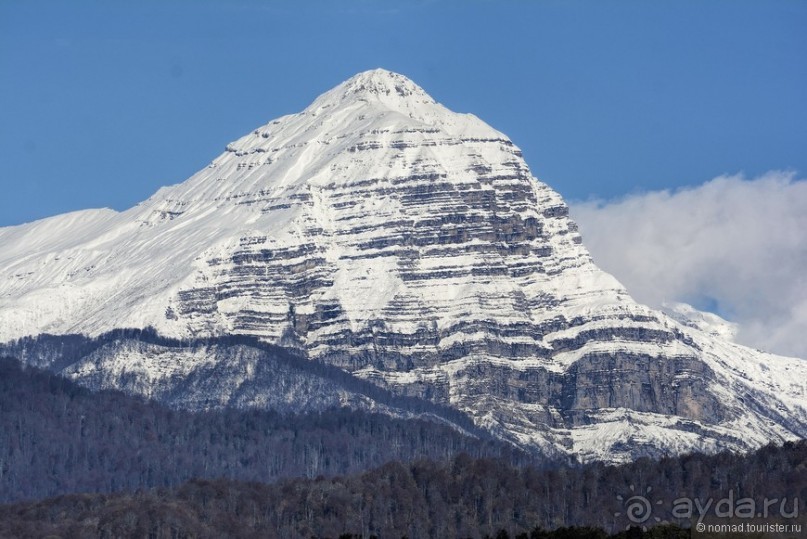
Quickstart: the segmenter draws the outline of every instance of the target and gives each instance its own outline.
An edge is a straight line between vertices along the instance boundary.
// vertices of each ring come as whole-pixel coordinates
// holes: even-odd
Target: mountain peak
[[[117,214],[77,214],[0,232],[0,355],[26,354],[28,362],[54,369],[89,387],[122,389],[184,408],[201,410],[221,406],[324,410],[333,402],[379,411],[394,409],[371,393],[353,394],[342,381],[357,378],[404,397],[431,401],[472,418],[476,425],[527,450],[618,462],[638,456],[701,450],[745,450],[771,442],[807,437],[807,414],[803,386],[792,381],[807,379],[807,362],[764,354],[727,341],[726,322],[685,309],[678,322],[633,301],[617,280],[595,267],[559,194],[532,176],[518,149],[509,139],[471,114],[458,114],[437,103],[408,78],[382,69],[358,74],[324,94],[302,112],[275,119],[228,145],[225,152],[187,181],[164,189],[134,208]],[[85,333],[93,337],[124,328],[149,328],[171,339],[204,343],[210,338],[241,338],[195,349],[147,341],[111,343],[64,360],[46,340],[32,339],[13,349],[1,345],[26,336]],[[319,365],[314,371],[267,367],[257,341],[288,348]]]
[[[350,161],[354,153],[368,144],[380,147],[389,144],[421,144],[424,133],[432,136],[439,131],[442,145],[447,139],[506,140],[506,137],[471,114],[456,113],[438,103],[419,86],[403,75],[382,69],[375,69],[359,73],[319,96],[301,112],[276,119],[227,145],[225,153],[215,160],[212,166],[218,169],[214,177],[221,177],[222,166],[236,166],[235,172],[226,182],[212,181],[205,174],[183,185],[171,195],[182,199],[197,198],[204,191],[208,197],[222,199],[235,195],[232,189],[261,191],[272,185],[303,185],[313,176],[320,174],[324,167],[343,167],[337,162]],[[517,151],[508,139],[505,145],[508,156]],[[271,169],[261,167],[258,175],[254,168],[272,163]],[[269,156],[259,163],[254,154]],[[405,141],[406,137],[417,138],[417,142]],[[437,152],[440,158],[446,152]]]
[[[402,102],[433,104],[437,102],[419,86],[405,76],[385,69],[379,68],[362,72],[355,75],[321,96],[311,106],[321,108],[329,105],[342,104],[349,101],[372,101],[381,102],[387,105],[398,105]]]
[[[360,73],[352,77],[336,88],[342,88],[346,94],[352,94],[362,96],[397,96],[401,98],[411,97],[432,99],[425,91],[411,80],[403,75],[379,68]]]

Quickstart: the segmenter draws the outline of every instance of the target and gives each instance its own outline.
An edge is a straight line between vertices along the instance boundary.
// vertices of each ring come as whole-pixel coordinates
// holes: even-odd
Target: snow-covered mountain
[[[710,324],[687,323],[692,317],[672,318],[634,302],[618,281],[594,265],[560,195],[532,176],[516,145],[473,115],[452,113],[403,76],[383,70],[363,72],[319,97],[303,112],[276,119],[227,146],[225,153],[182,184],[164,188],[128,211],[88,210],[0,230],[0,342],[43,333],[97,335],[114,329],[154,327],[161,335],[183,339],[244,334],[283,346],[399,393],[444,404],[469,414],[478,425],[523,447],[576,454],[580,459],[625,460],[639,455],[693,450],[746,449],[772,441],[807,437],[807,361],[762,353],[731,343]],[[166,353],[127,344],[57,369],[94,387],[117,386],[147,395],[152,385],[188,392],[186,402],[210,402],[192,393],[236,385],[258,395],[263,391],[247,369],[226,370],[202,389],[181,382],[208,367],[212,357],[195,351]],[[281,397],[266,395],[250,405],[270,406]],[[282,399],[316,400],[315,395],[284,395]]]

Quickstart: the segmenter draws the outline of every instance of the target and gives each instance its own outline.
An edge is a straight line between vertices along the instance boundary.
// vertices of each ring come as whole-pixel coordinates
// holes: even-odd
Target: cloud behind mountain
[[[571,204],[572,215],[579,223],[584,240],[596,263],[616,276],[636,299],[656,307],[667,301],[682,301],[718,314],[739,324],[738,342],[781,354],[807,357],[807,272],[807,181],[791,172],[772,171],[754,179],[747,179],[740,175],[719,177],[695,187],[633,194],[616,200],[595,200]]]

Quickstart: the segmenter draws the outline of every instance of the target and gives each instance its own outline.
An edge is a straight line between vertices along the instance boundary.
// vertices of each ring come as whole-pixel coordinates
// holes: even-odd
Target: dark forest
[[[601,464],[572,465],[536,459],[493,440],[480,438],[433,421],[396,419],[381,415],[345,410],[294,416],[265,412],[229,410],[201,413],[182,412],[116,392],[93,393],[55,375],[5,360],[0,363],[0,474],[2,500],[14,503],[0,507],[0,537],[359,537],[469,537],[558,539],[577,537],[688,537],[691,520],[672,513],[677,498],[719,499],[787,500],[786,510],[807,500],[807,441],[767,447],[750,454],[687,455],[656,460],[645,458],[619,467]],[[625,499],[640,494],[653,502],[653,513],[640,521],[629,519]]]

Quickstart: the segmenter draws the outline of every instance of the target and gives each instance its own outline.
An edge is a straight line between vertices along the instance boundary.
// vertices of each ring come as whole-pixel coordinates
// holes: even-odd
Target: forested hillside
[[[787,500],[784,507],[791,512],[798,497],[801,510],[807,495],[807,442],[768,447],[746,456],[728,454],[687,456],[656,461],[645,459],[620,467],[597,465],[539,470],[533,467],[514,468],[500,461],[459,456],[448,462],[418,461],[410,464],[390,463],[368,472],[343,477],[287,480],[273,484],[194,480],[177,488],[108,495],[71,495],[39,502],[0,507],[0,537],[28,537],[52,534],[64,537],[215,537],[308,538],[312,537],[445,538],[481,537],[551,539],[605,539],[604,529],[616,533],[630,526],[641,526],[619,536],[625,538],[683,538],[690,534],[673,527],[658,527],[668,520],[689,527],[691,520],[672,518],[673,500],[683,497],[700,501],[749,498],[760,504],[766,499]],[[654,505],[644,521],[631,521],[626,516],[625,498],[645,494]],[[784,523],[804,522],[803,514],[800,519],[787,518]],[[650,533],[642,533],[641,527],[654,527]],[[776,536],[801,537],[800,533]]]
[[[54,374],[0,359],[0,500],[17,504],[0,507],[0,537],[77,537],[338,537],[348,533],[356,537],[513,537],[545,539],[603,538],[638,522],[628,517],[627,501],[641,495],[652,505],[652,512],[637,524],[649,527],[667,522],[688,527],[692,521],[672,512],[674,500],[684,497],[701,501],[749,498],[761,507],[767,499],[775,499],[774,511],[801,509],[802,521],[807,495],[807,441],[766,447],[752,454],[688,455],[658,460],[646,458],[618,467],[597,463],[583,466],[536,459],[498,441],[459,431],[431,413],[424,419],[396,419],[385,415],[344,409],[301,415],[228,409],[197,413],[173,410],[159,404],[113,391],[92,392]],[[681,537],[681,529],[657,528],[651,537]]]
[[[314,477],[367,470],[393,460],[409,461],[421,458],[448,459],[463,451],[475,456],[501,456],[514,462],[526,462],[532,459],[501,442],[471,436],[436,421],[395,419],[385,415],[341,409],[303,415],[291,415],[262,411],[224,410],[196,413],[172,410],[162,405],[114,391],[90,392],[66,379],[32,368],[23,368],[13,359],[0,359],[0,501],[4,502],[76,492],[107,492],[177,485],[192,478],[222,478],[269,481],[282,477]]]

